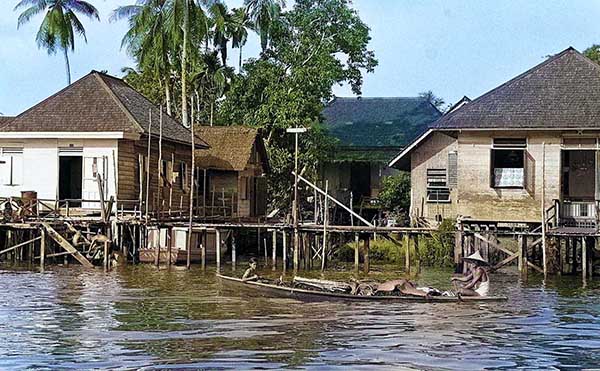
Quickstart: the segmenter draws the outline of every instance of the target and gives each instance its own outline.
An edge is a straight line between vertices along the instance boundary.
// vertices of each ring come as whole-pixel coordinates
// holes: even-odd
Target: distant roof
[[[6,124],[13,119],[15,118],[11,116],[4,116],[0,115],[0,126]]]
[[[262,139],[259,134],[257,129],[243,126],[195,126],[195,131],[210,147],[206,149],[196,150],[196,156],[197,166],[208,169],[235,171],[241,171],[245,169],[251,158],[252,150],[256,143],[256,148],[263,160],[264,171],[268,171],[268,159],[265,147]]]
[[[330,134],[340,140],[340,145],[348,147],[402,147],[406,145],[426,129],[428,125],[440,117],[441,113],[423,97],[374,98],[336,97],[333,101],[326,106],[322,113],[325,120],[325,124],[329,130]]]
[[[460,108],[464,105],[472,101],[469,97],[465,96],[462,97],[462,98],[452,105],[446,110],[444,114],[448,114]]]
[[[96,71],[92,72],[22,113],[7,123],[0,122],[0,130],[6,132],[35,132],[39,131],[50,132],[109,132],[116,131],[128,133],[146,134],[150,131],[149,116],[151,110],[152,120],[151,134],[159,136],[159,108],[122,80]],[[162,134],[164,139],[187,144],[191,144],[191,136],[190,131],[173,118],[163,112]],[[206,143],[199,141],[198,145],[205,147]]]
[[[501,128],[512,129],[516,128],[525,129],[529,128],[542,129],[581,128],[600,128],[600,66],[570,47],[527,71],[438,120],[433,126],[442,129],[486,129]]]

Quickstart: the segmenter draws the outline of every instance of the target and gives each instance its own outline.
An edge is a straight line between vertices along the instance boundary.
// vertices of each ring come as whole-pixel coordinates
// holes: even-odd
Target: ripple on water
[[[495,291],[508,294],[509,302],[496,304],[382,303],[303,303],[288,299],[255,297],[251,292],[238,293],[221,286],[212,275],[198,270],[158,270],[148,266],[129,266],[110,273],[57,267],[43,274],[25,271],[0,270],[0,289],[4,296],[0,304],[0,368],[48,367],[53,368],[177,368],[183,365],[193,368],[280,368],[294,366],[317,368],[445,369],[594,367],[600,363],[600,310],[598,281],[591,281],[585,290],[573,279],[554,280],[546,285],[521,283],[511,274],[494,275]],[[448,272],[429,271],[424,275],[425,279],[441,287],[447,283]]]

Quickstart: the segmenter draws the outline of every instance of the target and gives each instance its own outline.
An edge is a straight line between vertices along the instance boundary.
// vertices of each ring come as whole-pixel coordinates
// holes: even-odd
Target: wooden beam
[[[480,234],[476,232],[472,234],[474,235],[473,236],[480,240],[485,242],[489,244],[489,246],[501,251],[507,254],[512,256],[515,252],[509,250],[505,248],[494,242],[490,241]]]
[[[0,251],[0,255],[1,255],[14,250],[18,248],[34,242],[41,239],[41,235],[37,237],[32,239],[18,244],[4,250]]]
[[[74,247],[62,236],[53,228],[47,223],[43,223],[41,224],[48,233],[49,236],[59,244],[62,248],[71,253],[71,255],[85,267],[88,268],[94,268],[93,264],[88,260]]]
[[[508,257],[503,260],[497,264],[493,267],[493,270],[496,270],[500,268],[518,258],[519,258],[519,253],[515,253],[515,254]]]
[[[527,266],[531,267],[532,268],[540,273],[544,273],[543,269],[532,263],[528,261],[527,262]]]

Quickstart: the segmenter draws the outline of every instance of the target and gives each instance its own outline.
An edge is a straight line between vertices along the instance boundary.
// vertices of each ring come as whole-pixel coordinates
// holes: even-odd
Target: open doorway
[[[563,200],[576,201],[594,201],[596,192],[596,166],[595,159],[596,155],[595,151],[589,150],[564,150],[562,153],[562,196]]]
[[[82,199],[82,156],[61,156],[59,159],[59,197],[61,200],[70,199]],[[77,207],[81,207],[81,202],[69,202],[70,206]]]

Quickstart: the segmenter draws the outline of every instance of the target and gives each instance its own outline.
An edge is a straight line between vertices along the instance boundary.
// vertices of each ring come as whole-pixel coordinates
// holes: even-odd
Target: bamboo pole
[[[173,167],[175,166],[175,162],[174,153],[171,153],[171,166],[169,170],[168,168],[169,176],[168,180],[169,182],[169,209],[168,213],[170,217],[171,215],[172,209],[173,189],[174,186],[173,181]]]
[[[8,252],[13,251],[18,248],[34,242],[40,239],[40,237],[37,237],[32,239],[18,244],[4,250],[0,251],[0,255],[4,254]]]
[[[172,265],[172,258],[171,253],[172,255],[173,234],[173,230],[172,228],[168,228],[167,231],[167,239],[168,253],[167,251],[168,259],[168,263],[167,263],[169,267]]]
[[[152,135],[151,133],[152,125],[152,121],[151,108],[149,111],[149,122],[147,150],[146,171],[146,176],[145,174],[146,181],[145,214],[145,218],[147,223],[149,216],[149,203],[150,171],[150,167],[151,145],[151,139]]]
[[[327,245],[327,235],[328,213],[328,180],[326,180],[325,185],[325,192],[323,212],[323,231],[322,252],[321,271],[325,270],[326,263]]]
[[[364,273],[369,275],[370,267],[369,253],[370,247],[370,235],[366,235],[364,239],[364,245],[365,243],[364,250]]]
[[[206,266],[206,250],[207,238],[207,234],[206,230],[204,230],[200,238],[201,238],[201,266],[202,270],[205,270]]]
[[[157,185],[157,206],[159,210],[163,208],[158,205],[160,205],[161,193],[161,184],[163,180],[162,177],[167,174],[162,174],[162,119],[163,121],[162,114],[162,104],[159,110],[159,136],[158,155],[157,164],[158,170],[157,175],[158,173]]]
[[[193,211],[194,189],[195,163],[195,136],[194,132],[193,111],[193,94],[191,99],[192,111],[192,122],[190,123],[191,139],[191,169],[190,184],[189,217],[189,228],[187,248],[186,266],[189,270],[191,263],[191,247],[193,223]]]

